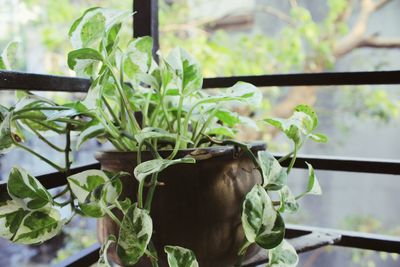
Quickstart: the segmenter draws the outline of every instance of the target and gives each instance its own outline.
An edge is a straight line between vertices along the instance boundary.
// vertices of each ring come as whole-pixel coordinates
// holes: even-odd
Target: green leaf
[[[99,185],[103,184],[110,179],[108,177],[104,172],[100,170],[87,170],[82,172],[72,175],[67,178],[68,182],[73,194],[77,198],[80,203],[84,203],[87,197],[90,193],[93,190]]]
[[[68,65],[70,69],[75,71],[79,75],[84,75],[93,76],[97,71],[97,67],[99,63],[103,61],[102,55],[97,51],[91,48],[83,48],[75,50],[68,53]]]
[[[262,94],[260,90],[252,84],[244,82],[237,82],[235,85],[227,89],[226,94],[226,95],[231,96],[238,98],[238,100],[240,100],[252,105],[258,105],[261,103],[262,99]]]
[[[105,133],[105,131],[104,127],[100,124],[96,124],[92,126],[90,126],[81,132],[78,137],[77,142],[76,149],[79,150],[82,144],[96,137]]]
[[[198,267],[199,265],[196,259],[194,252],[188,249],[182,247],[176,246],[166,246],[165,245],[164,250],[167,254],[167,256],[169,267]]]
[[[107,31],[106,36],[106,38],[104,38],[105,44],[105,48],[106,50],[108,55],[112,55],[115,51],[115,47],[116,48],[119,41],[118,35],[119,35],[122,25],[122,23],[118,23],[114,25]]]
[[[41,243],[45,241],[50,239],[59,233],[62,227],[66,222],[67,220],[62,218],[59,210],[53,208],[51,209],[32,211],[25,215],[20,226],[17,231],[13,240],[11,241],[17,242],[23,244],[34,244]]]
[[[226,137],[233,138],[235,137],[235,133],[231,128],[224,126],[220,126],[212,128],[205,133],[208,135],[213,135],[222,136]]]
[[[194,158],[186,157],[188,158],[174,159],[176,160],[159,159],[155,159],[144,162],[136,166],[134,170],[134,174],[137,180],[140,181],[147,177],[147,176],[151,174],[160,172],[165,169],[172,165],[183,163],[194,163],[196,162]]]
[[[258,105],[262,99],[262,95],[258,88],[248,83],[239,82],[230,88],[226,89],[224,93],[219,95],[215,95],[200,99],[195,103],[195,107],[201,104],[212,103],[217,103],[235,101],[239,101],[247,103],[253,105]]]
[[[277,215],[273,228],[269,231],[269,227],[263,227],[261,233],[259,233],[255,240],[257,244],[261,247],[265,249],[271,249],[279,245],[282,241],[284,237],[285,233],[285,226],[284,221],[282,217],[278,212]]]
[[[1,118],[0,123],[0,154],[4,154],[8,152],[14,146],[11,129],[11,121],[12,113],[9,113],[4,116],[6,117]]]
[[[280,164],[273,155],[266,151],[258,151],[258,157],[262,171],[263,179],[264,182],[263,186],[268,190],[278,190],[285,186],[287,182],[287,175],[286,171],[282,168]]]
[[[317,133],[315,134],[309,134],[308,137],[314,141],[316,142],[327,143],[328,141],[328,140],[327,136],[326,136],[322,134]]]
[[[296,145],[301,143],[302,134],[303,135],[312,139],[318,142],[326,142],[327,138],[321,134],[312,134],[312,132],[318,125],[318,120],[317,116],[315,112],[311,107],[304,105],[298,105],[295,109],[293,114],[289,119],[269,118],[264,121],[268,123],[284,132],[289,139],[293,140]]]
[[[256,184],[248,194],[247,194],[243,203],[243,207],[241,219],[245,235],[248,241],[252,243],[256,241],[258,237],[263,235],[267,235],[271,233],[278,215],[278,214],[274,208],[272,202],[265,189],[260,185]]]
[[[132,265],[138,262],[140,258],[144,255],[146,248],[151,238],[153,227],[152,220],[147,211],[139,208],[134,203],[128,210],[125,215],[122,221],[120,228],[118,241],[117,246],[117,253],[121,260],[125,265]]]
[[[293,247],[288,241],[284,240],[283,239],[280,245],[274,248],[269,250],[269,262],[266,267],[294,267],[298,265],[299,259],[296,251]]]
[[[115,25],[121,22],[121,20],[131,14],[130,12],[95,7],[89,9],[84,12],[84,14],[73,23],[69,31],[69,35],[72,45],[76,49],[86,47],[95,46],[103,36]]]
[[[112,244],[117,242],[117,238],[113,235],[109,235],[107,238],[106,242],[103,243],[100,250],[99,255],[99,259],[97,263],[97,267],[112,267],[108,259],[108,252],[109,248]]]
[[[19,43],[15,41],[11,41],[13,42],[9,42],[5,48],[2,52],[0,56],[0,70],[12,70],[13,66],[15,65],[16,61],[17,52]]]
[[[129,43],[125,56],[124,63],[124,73],[131,79],[136,79],[137,74],[144,73],[148,72],[152,63],[153,58],[152,55],[153,42],[152,37],[146,36],[144,37],[140,37],[133,40]],[[141,76],[142,78],[145,76]]]
[[[305,196],[306,195],[312,194],[313,195],[320,195],[322,194],[322,190],[319,183],[317,178],[315,174],[315,171],[311,164],[310,164],[306,162],[306,163],[308,167],[309,175],[307,188],[306,192],[305,192],[295,198],[298,199],[299,199]]]
[[[105,212],[102,205],[95,196],[91,194],[97,187],[106,183],[109,179],[107,175],[103,171],[97,170],[88,170],[83,172],[69,176],[67,179],[73,195],[77,198],[79,206],[84,214],[93,217],[99,217],[104,216]]]
[[[302,112],[306,114],[311,118],[312,122],[309,127],[308,127],[310,131],[314,130],[318,125],[318,118],[316,113],[310,106],[306,105],[299,105],[294,108],[295,112]]]
[[[218,119],[219,120],[230,127],[232,127],[239,123],[240,122],[239,117],[240,116],[236,113],[225,109],[219,109],[216,113],[215,115]]]
[[[178,135],[174,133],[171,133],[165,130],[158,128],[151,127],[147,127],[142,129],[139,133],[134,136],[136,140],[139,144],[142,144],[145,140],[152,139],[165,139],[176,140],[178,137]],[[183,141],[191,143],[193,142],[191,140],[186,138],[180,137]]]
[[[7,188],[8,192],[12,199],[17,202],[21,203],[22,206],[32,210],[40,209],[46,206],[50,206],[53,202],[52,198],[50,194],[42,184],[34,177],[29,174],[23,169],[14,167],[10,172],[7,184]]]
[[[19,228],[25,215],[29,213],[29,211],[23,209],[19,203],[14,200],[10,200],[0,204],[0,237],[5,238],[11,240]]]
[[[174,72],[175,76],[178,80],[177,82],[181,91],[181,94],[185,95],[189,95],[201,89],[202,88],[203,78],[201,68],[197,62],[188,52],[181,48],[174,48],[170,53],[165,60],[165,62]]]
[[[296,200],[293,194],[289,188],[288,186],[284,186],[281,190],[279,190],[281,205],[279,209],[279,212],[284,213],[282,212],[288,211],[293,213],[297,211],[299,209],[299,205]]]

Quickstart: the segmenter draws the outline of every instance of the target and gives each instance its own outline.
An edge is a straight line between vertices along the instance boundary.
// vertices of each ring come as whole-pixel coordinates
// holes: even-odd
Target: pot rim
[[[226,145],[224,146],[216,146],[201,148],[195,148],[183,149],[179,150],[175,157],[176,158],[181,158],[186,156],[190,156],[198,160],[205,160],[211,158],[227,156],[237,158],[241,153],[237,151],[234,145]],[[122,157],[131,156],[136,158],[137,151],[128,151],[106,150],[101,150],[95,153],[95,158],[100,161],[110,158],[114,158],[113,159]],[[257,152],[261,150],[265,150],[267,147],[266,143],[262,141],[248,143],[248,144],[253,152]],[[158,151],[163,158],[168,156],[173,150],[171,149],[166,149]],[[144,158],[151,156],[150,151],[146,150],[141,152]]]

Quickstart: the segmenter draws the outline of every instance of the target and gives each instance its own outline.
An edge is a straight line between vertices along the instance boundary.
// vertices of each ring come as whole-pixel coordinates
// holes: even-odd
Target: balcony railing
[[[382,71],[376,72],[317,73],[297,74],[286,74],[251,76],[205,78],[204,83],[204,88],[217,88],[228,87],[239,81],[246,81],[258,86],[308,86],[394,84],[400,84],[400,71]],[[400,253],[400,238],[389,236],[346,231],[297,225],[287,225],[286,238],[291,238],[291,242],[299,253],[312,250],[327,245],[331,245],[395,253]],[[86,79],[28,73],[0,71],[0,90],[11,90],[20,89],[34,91],[59,91],[75,93],[87,91],[90,85],[90,81]],[[306,160],[316,168],[322,170],[369,173],[400,175],[400,160],[367,159],[363,158],[333,157],[310,155],[300,155],[294,167],[299,168],[304,168]],[[146,1],[136,1],[134,8],[137,13],[134,18],[141,23],[134,23],[134,36],[152,35],[155,41],[154,52],[158,49],[158,11],[157,0],[150,0]],[[97,261],[100,244],[94,244],[55,266],[89,266]],[[67,183],[65,175],[57,172],[37,176],[39,180],[47,189],[59,187]],[[243,266],[256,266],[267,261],[264,251],[247,262]],[[77,173],[87,169],[99,169],[100,165],[96,163],[71,169],[71,173]],[[0,196],[6,193],[6,182],[1,182],[0,187]],[[283,165],[288,163],[283,161]]]

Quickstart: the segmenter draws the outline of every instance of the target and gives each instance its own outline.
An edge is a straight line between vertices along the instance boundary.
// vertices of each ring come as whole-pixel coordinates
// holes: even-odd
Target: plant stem
[[[116,115],[106,99],[105,98],[104,96],[100,97],[102,98],[102,100],[105,104],[107,108],[107,109],[110,113],[113,118],[120,127],[121,123],[119,119]]]
[[[114,214],[110,209],[106,207],[105,210],[105,211],[107,214],[112,220],[118,224],[118,226],[121,226],[121,222]]]
[[[201,128],[199,132],[193,141],[194,141],[194,147],[198,147],[197,146],[200,140],[203,133],[207,128],[212,121],[213,118],[218,109],[216,108],[215,108]]]
[[[27,119],[38,124],[42,126],[59,134],[61,134],[65,133],[65,131],[49,125],[42,122],[42,121],[35,119]]]
[[[33,150],[25,146],[20,144],[14,140],[13,141],[13,142],[16,146],[25,150],[38,158],[54,168],[58,171],[63,172],[65,171],[65,169],[59,166],[53,162],[44,157]]]
[[[59,152],[64,152],[64,149],[60,148],[57,146],[53,144],[49,141],[42,135],[39,132],[29,125],[27,125],[38,137],[41,140],[49,146],[55,150]]]
[[[294,146],[293,156],[287,169],[287,173],[288,175],[291,171],[293,167],[296,160],[297,154],[297,146],[295,143]]]
[[[58,107],[37,107],[25,108],[14,112],[15,115],[21,114],[27,112],[38,110],[38,111],[45,110],[67,110],[70,108],[66,107],[61,107],[62,106]]]
[[[143,179],[139,182],[138,193],[138,206],[139,208],[143,208],[143,194],[144,184],[145,178]]]
[[[146,101],[144,109],[142,113],[143,118],[142,119],[142,128],[144,128],[148,126],[150,126],[149,123],[148,112],[151,99],[151,93],[149,93],[146,99]]]
[[[238,253],[238,259],[234,266],[235,267],[241,267],[246,255],[246,254],[248,247],[252,244],[249,241],[245,240],[244,240],[243,244]]]
[[[117,76],[114,72],[113,67],[107,62],[106,64],[109,69],[112,76],[117,86],[117,88],[121,97],[123,101],[122,102],[125,109],[132,124],[133,128],[133,133],[135,133],[139,131],[140,129],[140,127],[134,116],[133,110],[131,108],[128,100],[125,94]]]
[[[158,173],[154,173],[152,176],[151,182],[151,186],[150,189],[149,189],[146,197],[145,208],[147,210],[150,212],[153,198],[154,194],[157,184]]]
[[[160,266],[158,264],[158,257],[157,250],[155,248],[154,244],[152,240],[151,239],[148,245],[149,250],[153,257],[150,257],[151,263],[152,263],[152,267],[156,267]]]
[[[289,153],[279,159],[278,162],[281,163],[288,159],[289,158],[293,155],[294,151],[293,151]]]
[[[65,188],[54,196],[53,195],[53,199],[55,199],[61,196],[62,196],[69,191],[69,186],[66,186]]]

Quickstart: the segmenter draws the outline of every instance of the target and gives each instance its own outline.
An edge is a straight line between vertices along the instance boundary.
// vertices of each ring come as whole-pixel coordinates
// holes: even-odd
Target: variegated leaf
[[[136,166],[134,170],[134,174],[137,180],[140,181],[147,177],[147,176],[151,174],[160,172],[165,169],[172,165],[183,163],[194,163],[196,162],[194,158],[182,158],[180,159],[171,160],[163,159],[155,159],[147,161],[144,162]]]
[[[263,179],[264,184],[262,185],[268,190],[278,190],[282,188],[287,182],[287,174],[273,155],[266,151],[258,151],[258,157],[262,171]]]
[[[125,215],[122,221],[120,228],[118,241],[117,246],[117,253],[121,260],[125,265],[133,265],[138,262],[140,258],[144,255],[146,248],[149,242],[152,235],[153,227],[152,220],[147,211],[143,209],[138,208],[136,204],[133,204],[128,210]]]
[[[52,197],[43,185],[33,176],[28,173],[24,169],[15,167],[10,172],[7,184],[7,189],[9,194],[11,198],[17,202],[21,203],[22,206],[27,208],[31,210],[40,209],[46,206],[50,206],[53,202]]]
[[[199,265],[197,261],[194,253],[192,250],[177,246],[166,246],[165,245],[164,250],[167,254],[167,258],[169,266],[170,267],[198,267]]]

